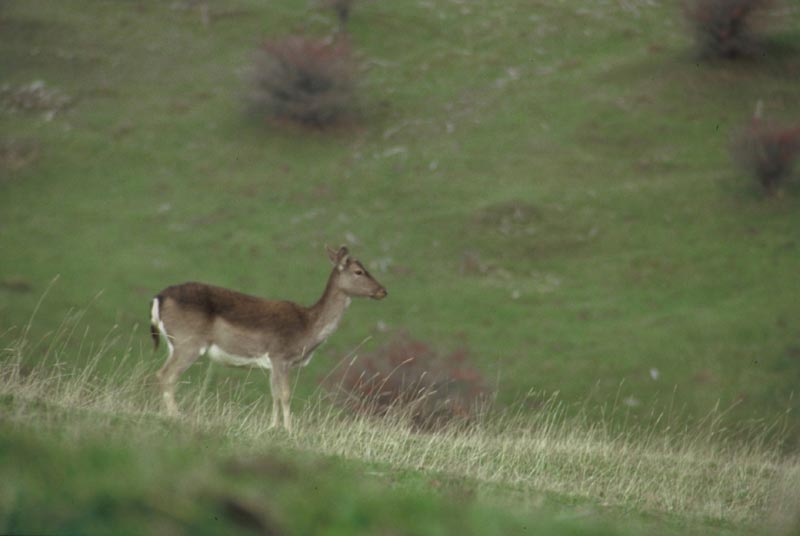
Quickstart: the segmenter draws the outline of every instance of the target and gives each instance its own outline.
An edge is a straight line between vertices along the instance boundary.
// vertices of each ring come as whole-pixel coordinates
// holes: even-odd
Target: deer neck
[[[352,299],[344,293],[335,283],[336,274],[334,273],[329,278],[328,283],[322,296],[309,310],[311,321],[312,337],[315,343],[321,343],[326,339],[334,332]]]

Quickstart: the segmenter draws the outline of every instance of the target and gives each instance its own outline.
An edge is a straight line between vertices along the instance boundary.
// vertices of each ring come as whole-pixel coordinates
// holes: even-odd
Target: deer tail
[[[159,322],[160,324],[160,316],[159,312],[161,303],[161,295],[154,297],[152,301],[150,319],[150,330],[151,336],[154,342],[154,349],[158,349],[160,337]]]

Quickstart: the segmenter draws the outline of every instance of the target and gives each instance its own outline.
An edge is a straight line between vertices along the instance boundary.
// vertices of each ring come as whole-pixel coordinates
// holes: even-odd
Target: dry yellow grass
[[[486,411],[474,422],[429,433],[415,432],[402,409],[380,419],[343,413],[320,394],[298,414],[295,432],[291,436],[268,429],[270,406],[266,398],[245,405],[235,393],[226,399],[203,384],[182,386],[183,426],[233,439],[246,448],[268,445],[278,445],[398,468],[445,474],[537,493],[550,492],[641,512],[670,513],[690,519],[752,525],[770,523],[777,527],[791,527],[797,521],[800,462],[796,456],[788,456],[766,440],[768,429],[745,440],[728,438],[722,426],[721,412],[714,413],[697,425],[680,430],[658,429],[622,429],[585,415],[573,416],[552,396],[537,409],[524,412]],[[4,348],[0,370],[0,395],[9,402],[5,407],[9,420],[47,420],[47,407],[91,412],[96,426],[123,417],[133,422],[164,418],[152,380],[152,364],[129,351],[114,356],[112,337],[98,347],[85,350],[92,356],[85,368],[68,368],[60,360],[69,340],[76,336],[80,315],[74,316],[34,360],[24,332]],[[116,374],[98,374],[97,363],[117,359]]]

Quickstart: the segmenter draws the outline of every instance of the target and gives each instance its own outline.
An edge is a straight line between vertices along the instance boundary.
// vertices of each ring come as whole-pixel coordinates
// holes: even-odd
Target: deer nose
[[[385,298],[388,294],[387,290],[385,288],[381,287],[380,289],[376,291],[373,295],[373,297],[377,299],[381,299]]]

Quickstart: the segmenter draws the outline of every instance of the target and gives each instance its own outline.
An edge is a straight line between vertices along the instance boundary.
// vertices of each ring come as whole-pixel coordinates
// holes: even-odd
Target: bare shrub
[[[777,191],[791,175],[796,160],[800,152],[800,126],[788,126],[782,125],[756,117],[752,120],[750,124],[739,133],[734,142],[733,150],[735,159],[746,172],[754,176],[765,190],[770,193]]]
[[[467,364],[468,355],[465,349],[459,349],[447,355],[439,355],[426,343],[413,339],[404,333],[398,333],[386,344],[373,352],[355,358],[346,368],[326,379],[324,383],[341,405],[357,413],[384,416],[389,415],[407,417],[415,428],[426,430],[435,430],[447,425],[469,422],[486,399],[488,392],[482,374]]]
[[[253,69],[253,88],[249,99],[255,112],[270,117],[295,121],[308,126],[320,127],[330,125],[353,113],[355,108],[355,67],[349,42],[343,35],[330,40],[297,36],[290,36],[266,41],[258,52]]]
[[[760,22],[757,17],[773,4],[771,0],[689,0],[685,5],[685,13],[694,30],[696,42],[701,54],[708,57],[734,58],[753,55],[760,49],[760,45],[757,28]]]

